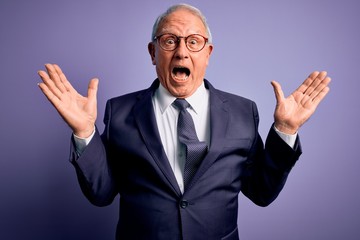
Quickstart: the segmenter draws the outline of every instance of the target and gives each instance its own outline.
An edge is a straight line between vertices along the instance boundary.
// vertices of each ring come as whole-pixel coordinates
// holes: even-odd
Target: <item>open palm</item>
[[[98,79],[92,79],[89,84],[88,89],[88,96],[86,97],[79,94],[72,86],[58,65],[52,64],[47,64],[45,65],[47,72],[39,71],[38,73],[43,82],[39,83],[39,87],[61,116],[77,136],[82,137],[89,137],[93,131],[97,115],[97,102],[96,97],[98,85]]]
[[[286,99],[282,90],[280,84],[275,81],[271,82],[273,86],[277,103],[274,114],[276,128],[285,133],[292,134],[296,133],[301,126],[308,120],[315,111],[320,102],[322,101],[329,91],[328,85],[331,80],[325,71],[321,72],[314,72],[289,96]]]

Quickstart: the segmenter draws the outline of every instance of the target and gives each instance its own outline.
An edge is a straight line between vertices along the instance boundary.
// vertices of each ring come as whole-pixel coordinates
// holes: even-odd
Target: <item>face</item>
[[[159,46],[157,42],[151,42],[148,47],[152,62],[156,67],[157,75],[162,85],[174,96],[178,98],[185,98],[191,96],[202,83],[205,75],[205,73],[213,47],[211,44],[207,44],[200,52],[192,52],[186,48],[184,39],[182,38],[177,48],[172,51],[165,51]],[[181,9],[172,13],[165,18],[159,26],[156,36],[166,33],[171,33],[176,35],[185,37],[191,34],[200,34],[203,36],[207,37],[206,29],[200,18],[187,10]]]

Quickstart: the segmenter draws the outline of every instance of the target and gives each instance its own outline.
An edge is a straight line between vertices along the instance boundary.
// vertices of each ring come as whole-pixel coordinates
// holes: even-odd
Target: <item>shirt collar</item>
[[[191,107],[195,112],[196,113],[200,113],[201,110],[203,106],[204,100],[207,100],[208,93],[203,82],[200,86],[190,97],[186,98],[186,99],[191,106]],[[161,113],[164,113],[166,110],[176,99],[169,91],[160,84],[158,89],[155,95],[159,103]]]

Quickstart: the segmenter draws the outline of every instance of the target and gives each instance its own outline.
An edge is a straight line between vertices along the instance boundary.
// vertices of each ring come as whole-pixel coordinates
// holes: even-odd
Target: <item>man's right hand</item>
[[[95,78],[90,81],[88,87],[88,96],[86,97],[79,94],[72,86],[58,65],[54,64],[46,64],[45,66],[47,71],[37,71],[43,82],[38,84],[41,90],[50,102],[73,131],[76,136],[83,138],[87,138],[93,133],[97,114],[97,101],[96,97],[98,86],[98,79]]]

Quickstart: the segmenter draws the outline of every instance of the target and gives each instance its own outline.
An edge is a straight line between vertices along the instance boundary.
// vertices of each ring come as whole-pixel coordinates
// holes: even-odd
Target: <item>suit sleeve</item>
[[[302,152],[299,137],[297,137],[294,148],[292,148],[285,142],[281,138],[276,132],[272,126],[269,132],[264,146],[263,142],[257,130],[258,123],[259,121],[256,106],[254,106],[254,116],[256,127],[256,136],[249,154],[249,157],[246,163],[246,173],[243,180],[242,191],[246,196],[256,204],[260,206],[266,206],[275,200],[283,188],[289,174]]]
[[[77,176],[82,192],[91,203],[97,206],[105,206],[111,204],[117,193],[115,185],[109,166],[107,158],[106,150],[98,130],[96,129],[94,136],[82,154],[79,157],[75,148],[74,140],[72,137],[71,146],[70,161],[75,167]]]

